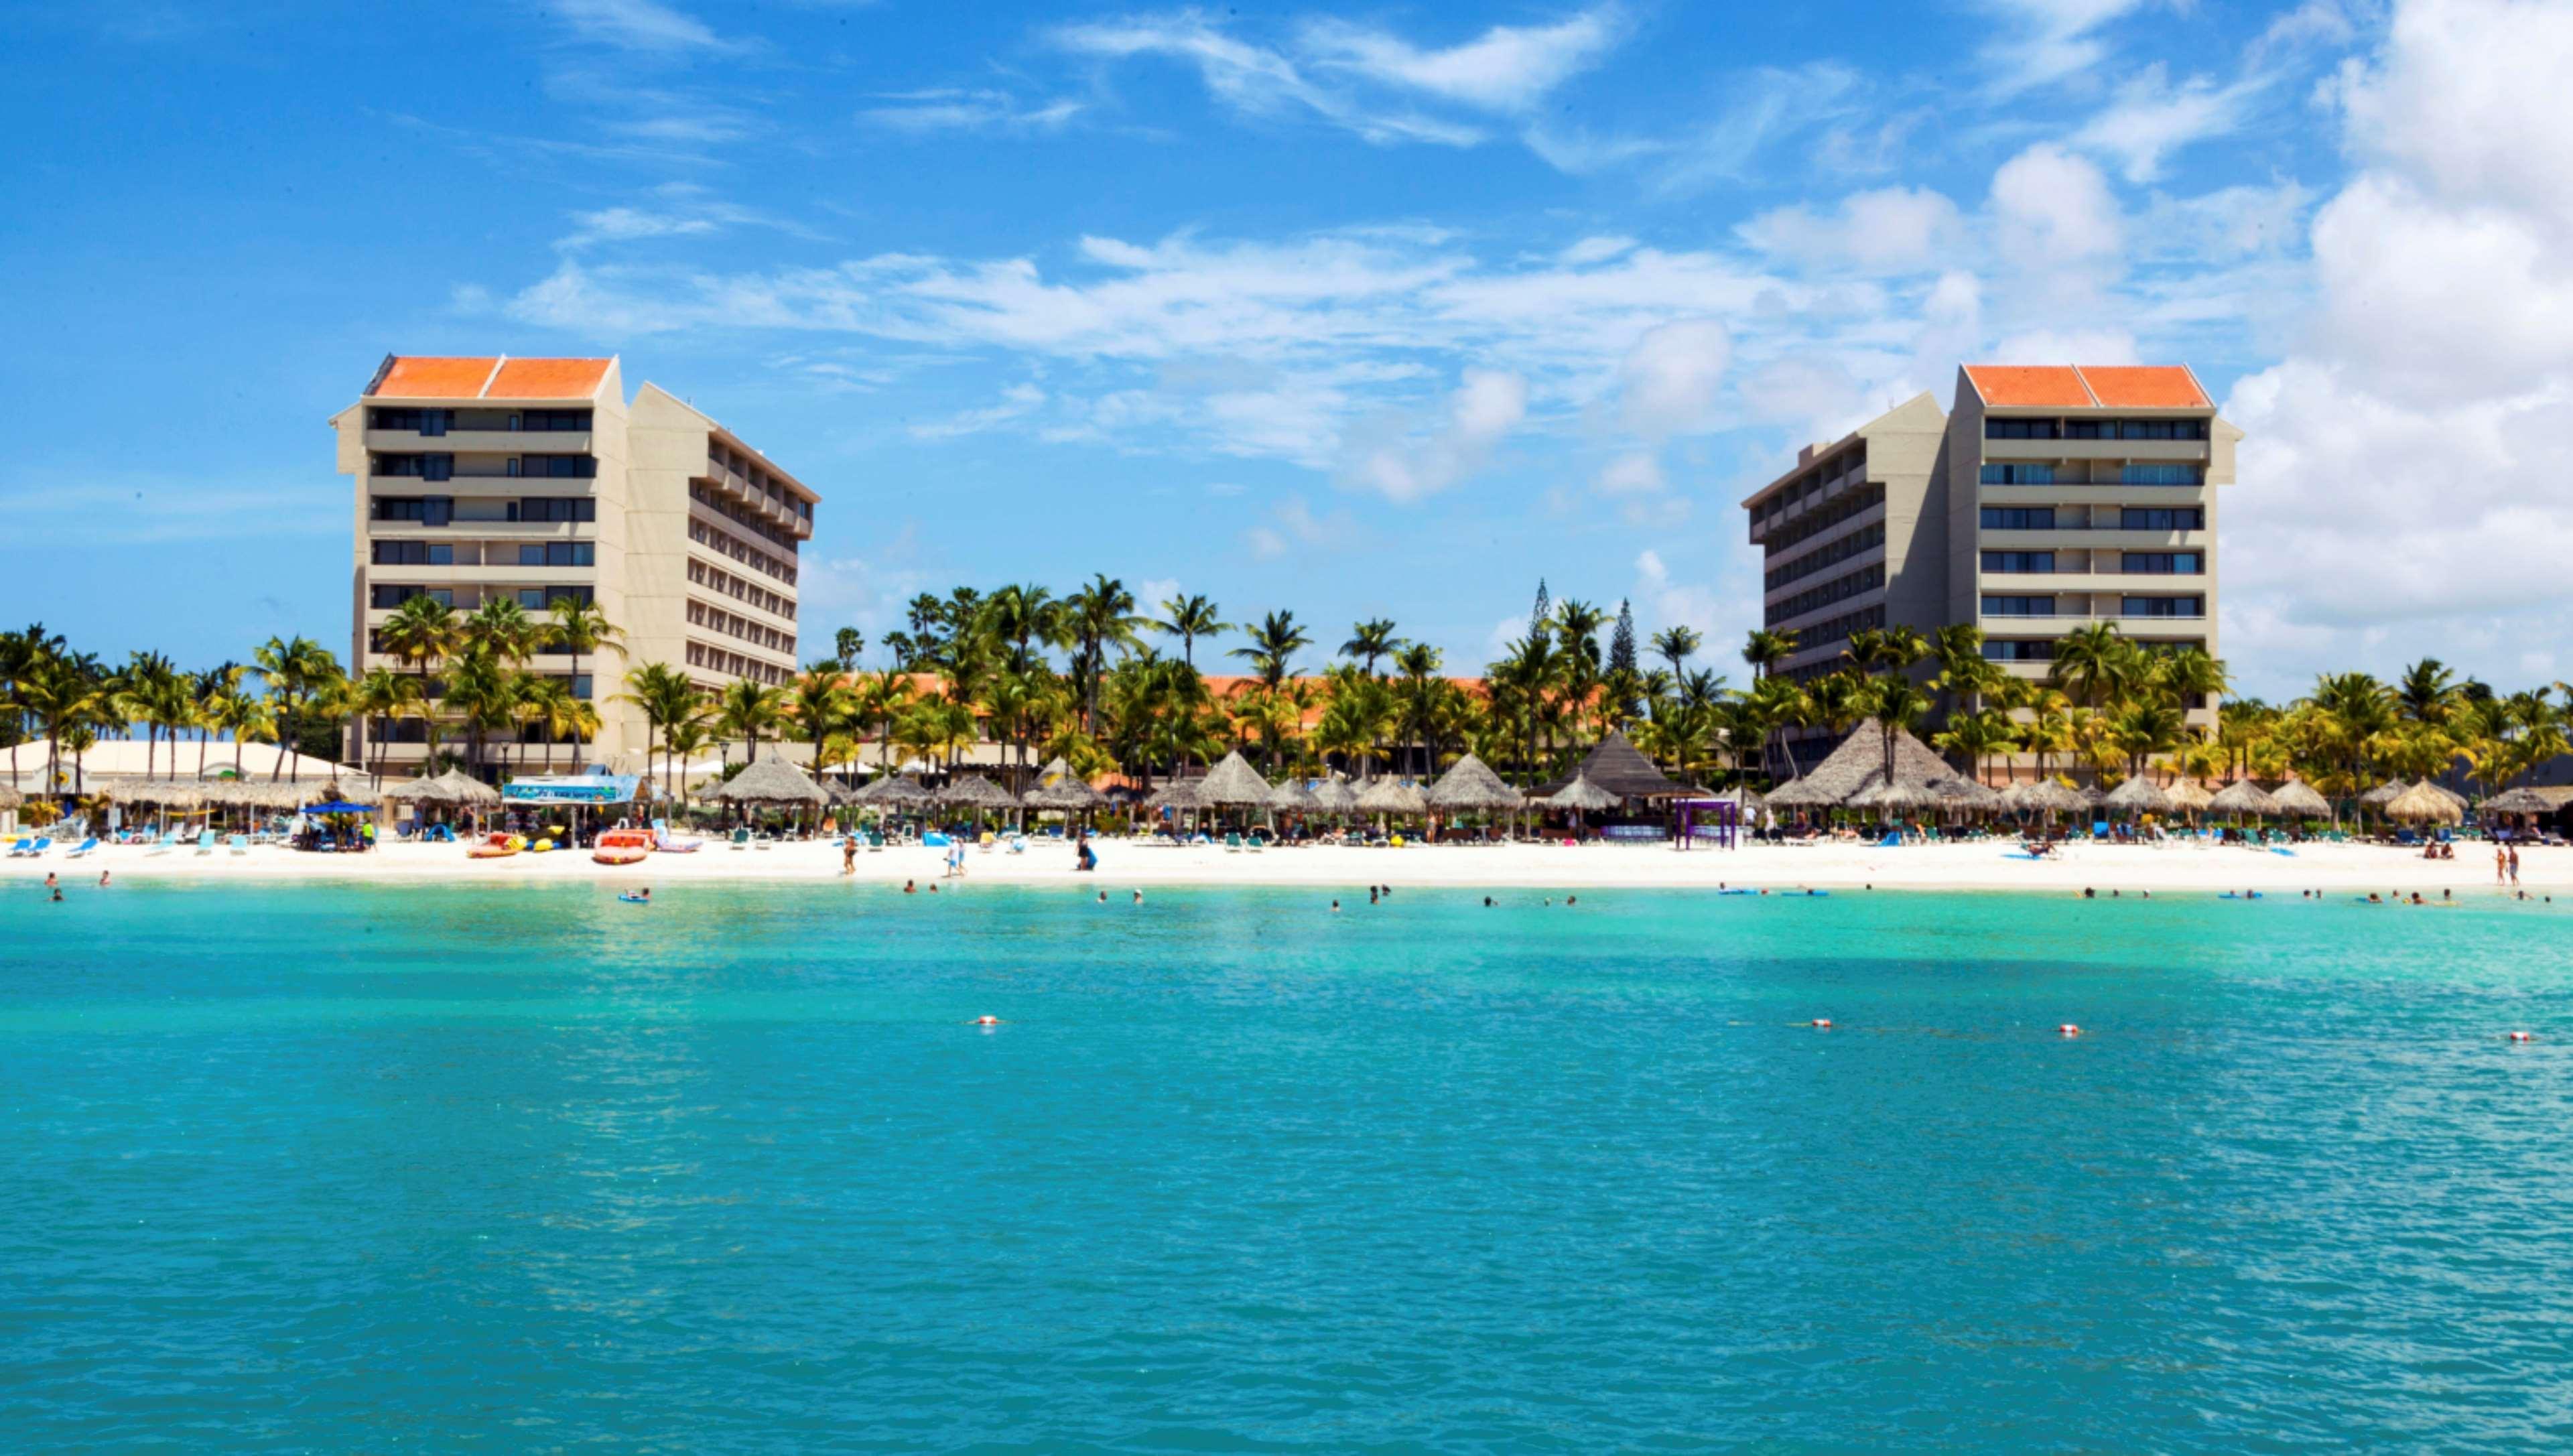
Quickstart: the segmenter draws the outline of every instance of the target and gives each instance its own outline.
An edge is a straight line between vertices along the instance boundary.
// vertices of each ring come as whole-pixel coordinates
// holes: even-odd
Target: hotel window
[[[2057,614],[2057,598],[2051,595],[1984,595],[1982,599],[1982,614],[1991,617],[2051,617]]]
[[[414,541],[377,541],[372,543],[372,561],[378,565],[453,565],[453,548],[450,544]]]
[[[507,519],[523,522],[590,522],[595,520],[595,498],[586,496],[561,497],[521,497],[511,504]]]
[[[452,497],[379,497],[374,498],[374,518],[379,520],[417,523],[429,526],[446,526],[452,520]]]
[[[510,428],[523,431],[586,431],[592,427],[592,411],[587,409],[529,409],[512,414]]]
[[[525,566],[565,567],[594,565],[594,544],[589,542],[521,543],[519,550],[518,565]]]
[[[380,476],[421,478],[431,480],[445,480],[453,477],[453,455],[446,453],[406,453],[402,454],[381,454],[374,457],[371,472]]]
[[[2053,529],[2057,527],[2055,507],[1998,507],[1986,506],[1981,508],[1981,526],[1986,529]]]
[[[1988,550],[1982,552],[1982,570],[1991,573],[2024,573],[2047,574],[2056,572],[2056,553],[2049,551],[2012,551]]]
[[[2204,528],[2204,513],[2202,508],[2124,507],[2122,511],[2121,526],[2126,529],[2161,531],[2199,529]]]
[[[2201,618],[2204,614],[2202,596],[2178,596],[2172,597],[2125,596],[2122,602],[2122,615],[2137,618]]]
[[[443,436],[452,426],[453,410],[441,408],[370,408],[369,428],[393,431],[412,431],[433,436]]]
[[[2149,485],[2197,485],[2203,483],[2201,468],[2195,465],[2160,463],[2143,464],[2131,463],[2123,466],[2120,483]]]
[[[2044,661],[2053,659],[2055,644],[2052,640],[2016,640],[2012,639],[1988,640],[1983,643],[1983,657],[1993,661]]]
[[[521,455],[508,457],[507,471],[508,475],[534,478],[589,478],[595,475],[595,460],[591,455]]]
[[[2129,574],[2201,574],[2203,570],[2203,554],[2198,552],[2125,552],[2123,556],[2123,570]]]
[[[2053,439],[2059,437],[2059,422],[2054,419],[2010,418],[1994,416],[1986,416],[1986,438],[1997,439]]]
[[[515,596],[521,608],[530,611],[548,611],[556,600],[570,599],[584,605],[590,605],[594,599],[593,589],[586,586],[552,586],[515,589]]]
[[[2055,466],[2050,463],[1986,463],[1981,468],[1981,484],[2055,484]]]
[[[432,588],[416,585],[400,585],[378,584],[370,588],[370,605],[376,609],[395,609],[414,597],[427,596],[445,606],[453,606],[453,591],[447,588]]]

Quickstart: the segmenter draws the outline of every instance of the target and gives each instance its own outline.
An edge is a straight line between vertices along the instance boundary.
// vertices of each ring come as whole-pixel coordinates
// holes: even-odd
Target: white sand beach
[[[1234,853],[1223,848],[1103,840],[1096,874],[1077,873],[1069,845],[1033,840],[1023,855],[995,847],[970,851],[965,883],[1097,888],[1119,893],[1136,886],[1277,885],[1363,892],[1365,886],[1666,889],[1875,887],[1880,890],[2218,892],[2229,890],[2496,894],[2491,845],[2460,843],[2455,861],[2425,861],[2416,850],[2361,844],[2308,844],[2287,854],[2244,847],[2074,845],[2043,861],[2030,861],[2006,840],[1889,848],[1847,841],[1723,850],[1545,844],[1379,848],[1307,847]],[[158,854],[139,846],[109,846],[75,862],[59,847],[42,859],[0,862],[0,880],[24,886],[56,872],[70,888],[94,884],[103,870],[119,881],[170,879],[352,880],[489,884],[592,883],[611,888],[727,880],[839,882],[843,857],[834,843],[815,842],[741,851],[711,843],[695,854],[655,854],[640,867],[608,868],[575,851],[472,861],[458,845],[394,844],[365,855],[306,854],[267,845],[200,856],[191,847]],[[913,845],[858,853],[853,882],[869,886],[938,881],[945,851]],[[2573,849],[2522,848],[2521,888],[2533,894],[2573,894]]]

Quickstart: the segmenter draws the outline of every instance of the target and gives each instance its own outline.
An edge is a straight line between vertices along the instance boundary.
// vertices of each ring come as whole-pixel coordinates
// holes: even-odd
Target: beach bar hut
[[[775,755],[755,761],[712,789],[710,797],[731,804],[743,812],[760,807],[785,808],[800,821],[804,809],[830,804],[831,796],[793,764]]]
[[[1228,754],[1198,785],[1198,793],[1202,806],[1215,809],[1267,810],[1275,788],[1236,751]]]

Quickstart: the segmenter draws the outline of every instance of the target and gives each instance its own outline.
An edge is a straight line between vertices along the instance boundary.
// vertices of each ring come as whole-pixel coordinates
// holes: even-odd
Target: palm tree
[[[1390,619],[1374,618],[1353,624],[1350,637],[1339,647],[1340,655],[1359,660],[1366,675],[1371,678],[1375,675],[1376,661],[1394,652],[1401,642],[1395,635],[1395,625]]]
[[[2078,703],[2095,707],[2116,692],[2127,669],[2127,643],[2114,620],[2074,628],[2057,642],[2049,679],[2070,692]]]
[[[486,761],[484,749],[491,734],[516,728],[521,690],[516,674],[487,648],[476,644],[449,661],[446,672],[444,705],[460,716],[470,744],[468,762],[478,777]]]
[[[59,759],[64,735],[89,723],[103,708],[109,695],[106,677],[88,655],[57,651],[46,654],[25,670],[17,686],[17,702],[40,723],[47,746],[46,789],[51,793],[60,783]]]
[[[382,777],[385,750],[389,745],[394,720],[426,713],[421,682],[389,668],[370,668],[353,686],[351,705],[362,720],[377,725],[377,731],[370,735],[376,747],[374,774]]]
[[[1258,626],[1248,629],[1249,645],[1231,650],[1230,655],[1249,661],[1264,689],[1275,694],[1292,671],[1291,660],[1293,654],[1312,645],[1310,634],[1295,622],[1291,611],[1274,611],[1267,614]]]
[[[612,623],[600,606],[568,595],[555,597],[550,604],[552,619],[549,636],[553,644],[561,647],[571,656],[570,677],[574,686],[583,675],[583,658],[623,644],[625,637],[623,630]],[[580,750],[587,734],[573,726],[574,769],[581,764]]]
[[[289,639],[273,637],[254,653],[258,668],[278,698],[282,745],[285,750],[272,768],[272,782],[287,766],[288,756],[296,756],[298,773],[288,775],[291,782],[300,778],[300,736],[298,732],[298,710],[314,696],[334,684],[342,675],[336,658],[318,643],[300,635]]]
[[[1685,625],[1674,625],[1655,633],[1651,639],[1651,649],[1667,662],[1671,673],[1675,676],[1684,670],[1686,660],[1700,649],[1703,644],[1702,636],[1695,628]]]
[[[2425,657],[2408,666],[2399,677],[2394,690],[2402,717],[2414,723],[2435,724],[2444,721],[2451,710],[2463,700],[2462,690],[2451,671],[2436,657]]]
[[[808,668],[795,679],[785,698],[784,711],[795,721],[812,747],[814,772],[818,779],[821,772],[821,753],[824,740],[850,725],[857,699],[834,662],[826,666]]]
[[[1747,635],[1742,654],[1744,661],[1755,669],[1755,680],[1767,677],[1797,651],[1797,634],[1793,631],[1774,631],[1754,628]]]
[[[1602,657],[1597,635],[1612,619],[1601,608],[1569,597],[1556,606],[1553,618],[1560,636],[1559,652],[1565,700],[1577,734],[1582,716],[1592,710],[1597,699],[1602,675]]]
[[[913,690],[909,676],[894,670],[861,676],[853,685],[851,715],[854,724],[862,733],[871,724],[879,736],[879,769],[889,771],[893,721],[909,703]]]
[[[449,605],[425,593],[405,599],[374,632],[380,650],[414,666],[424,718],[431,725],[430,739],[434,740],[434,719],[429,675],[429,664],[450,657],[461,645],[461,630],[457,616]],[[429,755],[424,754],[424,769]]]
[[[1085,727],[1096,735],[1100,686],[1108,648],[1131,648],[1138,644],[1137,632],[1148,619],[1134,615],[1135,598],[1122,582],[1100,573],[1067,601],[1070,635],[1076,649],[1075,674],[1083,689]]]
[[[748,748],[746,762],[755,762],[761,736],[780,726],[784,718],[786,699],[783,690],[752,680],[740,679],[727,684],[717,693],[714,706],[716,727],[729,739],[746,740]]]
[[[696,723],[703,714],[703,696],[682,670],[660,663],[648,663],[629,669],[625,676],[626,691],[615,696],[614,701],[634,706],[645,715],[648,732],[661,736],[664,758],[664,795],[672,791],[668,768],[679,752],[674,732],[682,726]]]
[[[1153,624],[1155,630],[1182,638],[1184,661],[1193,667],[1194,641],[1233,629],[1233,624],[1221,620],[1219,605],[1206,596],[1200,594],[1176,597],[1161,603],[1164,617]]]
[[[227,734],[235,745],[234,777],[238,779],[243,772],[242,745],[251,738],[274,734],[274,722],[264,702],[245,685],[248,666],[228,664],[207,674],[210,686],[200,710],[209,727]],[[202,777],[204,759],[201,752],[200,773]]]
[[[1026,671],[1038,665],[1037,643],[1058,644],[1064,637],[1065,604],[1057,602],[1048,588],[1031,582],[1002,587],[983,603],[982,615],[993,637],[1010,645],[1013,670]]]
[[[30,714],[20,690],[41,662],[64,651],[66,644],[61,635],[48,633],[40,622],[31,623],[23,632],[0,633],[0,710],[8,714],[10,733],[10,775],[14,784],[19,772],[18,747],[24,736],[23,721]]]

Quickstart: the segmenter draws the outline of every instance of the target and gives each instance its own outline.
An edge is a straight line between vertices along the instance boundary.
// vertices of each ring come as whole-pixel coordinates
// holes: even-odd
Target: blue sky
[[[101,651],[156,645],[192,662],[242,655],[272,631],[346,640],[349,504],[324,425],[386,353],[609,354],[713,413],[823,491],[804,620],[882,632],[916,588],[1111,575],[1216,596],[1235,619],[1286,606],[1329,630],[1379,612],[1472,667],[1536,585],[1736,639],[1754,621],[1758,582],[1734,502],[1793,453],[1924,387],[1947,397],[1959,360],[2188,362],[2253,436],[2226,513],[2224,652],[2250,689],[2287,693],[2325,662],[2379,668],[2426,649],[2503,680],[2553,676],[2565,488],[2535,447],[2573,402],[2573,291],[2550,260],[2573,235],[2573,144],[2549,100],[2573,57],[2564,7],[2456,0],[2262,6],[2070,0],[1716,9],[1673,4],[1196,8],[562,0],[534,6],[45,5],[0,17],[20,67],[8,96],[5,376],[18,445],[0,463],[2,616],[40,616]]]

